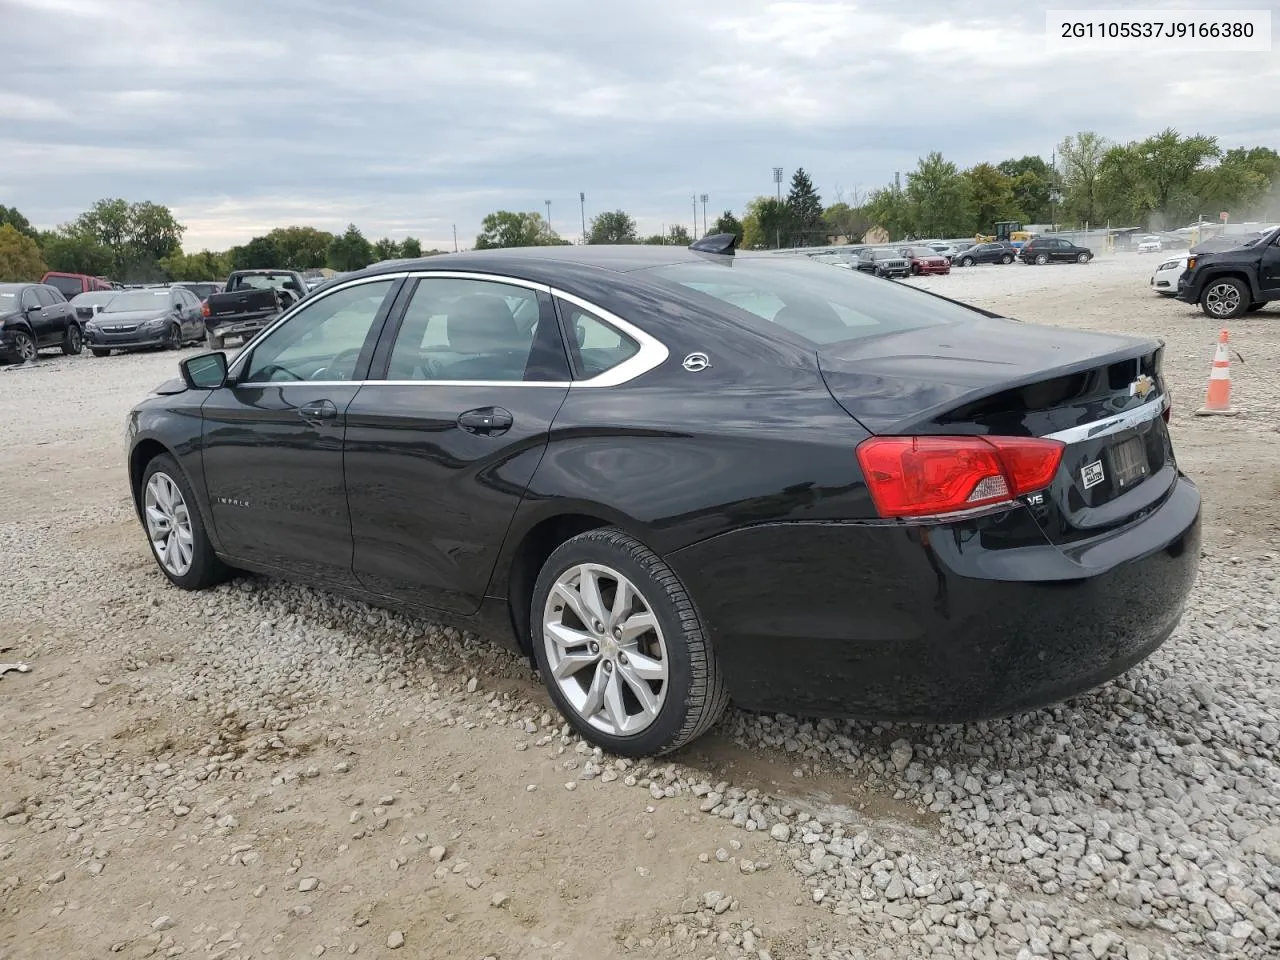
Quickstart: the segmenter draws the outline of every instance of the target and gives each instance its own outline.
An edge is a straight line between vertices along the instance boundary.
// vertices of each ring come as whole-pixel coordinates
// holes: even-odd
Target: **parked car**
[[[1174,296],[1177,292],[1178,279],[1186,269],[1189,256],[1181,256],[1169,259],[1158,265],[1150,280],[1150,285],[1155,293],[1165,296]]]
[[[951,263],[945,256],[932,248],[927,246],[912,245],[900,248],[900,254],[908,260],[911,275],[918,275],[949,274],[951,269]]]
[[[22,362],[34,361],[41,350],[58,346],[66,356],[80,354],[82,347],[82,330],[74,311],[59,289],[51,285],[30,283],[0,283],[0,360]]]
[[[245,341],[262,329],[283,310],[301,300],[309,291],[300,273],[286,270],[243,270],[231,273],[221,292],[212,294],[205,299],[202,308],[206,329],[207,343],[210,349],[221,349],[228,337],[237,337]]]
[[[1156,252],[1161,252],[1164,245],[1162,239],[1156,236],[1145,236],[1140,238],[1137,244],[1137,251],[1139,254]]]
[[[868,247],[860,250],[855,265],[857,271],[885,278],[903,278],[911,275],[910,261],[895,247]]]
[[[94,291],[104,291],[114,289],[113,283],[103,278],[82,274],[49,271],[45,273],[40,283],[54,287],[60,291],[64,298],[68,301],[83,292]]]
[[[1237,249],[1189,256],[1186,270],[1178,281],[1176,297],[1182,301],[1200,305],[1205,314],[1216,320],[1232,319],[1260,309],[1268,303],[1280,299],[1280,227],[1261,237],[1243,242]]]
[[[204,323],[200,310],[200,302],[193,293],[181,286],[117,292],[102,305],[92,317],[84,321],[84,339],[94,357],[106,357],[114,350],[130,350],[153,347],[177,348],[186,343],[204,339]]]
[[[1176,626],[1198,566],[1200,496],[1171,456],[1160,340],[1017,323],[939,296],[784,255],[728,255],[715,237],[687,249],[624,245],[471,251],[358,272],[302,300],[236,354],[199,354],[128,416],[126,464],[139,519],[162,574],[181,589],[206,589],[238,568],[299,579],[486,632],[500,632],[534,660],[555,704],[580,735],[610,751],[633,757],[671,751],[709,729],[729,698],[749,709],[945,722],[1005,715],[1067,698],[1117,675],[1155,650]]]
[[[108,302],[122,291],[112,290],[99,290],[80,294],[72,298],[70,302],[82,327],[85,322],[93,318],[102,308]]]
[[[223,288],[223,284],[218,282],[180,282],[173,285],[183,287],[191,292],[196,296],[198,300],[203,301],[213,294],[222,292]]]
[[[1052,262],[1057,263],[1066,262],[1087,263],[1093,259],[1093,254],[1090,249],[1077,245],[1063,238],[1053,237],[1036,237],[1024,244],[1018,257],[1026,264],[1044,265]]]
[[[1009,242],[993,242],[974,245],[958,254],[953,261],[953,265],[968,267],[978,264],[991,263],[1011,264],[1016,256],[1016,251]]]
[[[961,251],[957,245],[947,242],[936,241],[925,244],[930,248],[941,256],[945,257],[948,263],[952,263],[955,256]]]

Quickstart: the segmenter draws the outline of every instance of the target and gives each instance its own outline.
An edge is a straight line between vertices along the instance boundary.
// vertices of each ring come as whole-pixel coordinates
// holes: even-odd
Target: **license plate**
[[[1117,487],[1122,489],[1137,483],[1147,476],[1149,469],[1145,446],[1140,437],[1132,437],[1117,444],[1110,449],[1111,471]]]

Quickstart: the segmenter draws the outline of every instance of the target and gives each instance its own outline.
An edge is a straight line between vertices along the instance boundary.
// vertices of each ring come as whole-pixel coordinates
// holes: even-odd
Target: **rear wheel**
[[[14,350],[20,362],[34,362],[38,353],[36,342],[30,334],[22,330],[17,330],[12,335]]]
[[[141,487],[141,511],[144,528],[154,556],[162,572],[175,585],[188,590],[204,589],[228,578],[232,572],[216,556],[209,540],[193,493],[177,462],[167,454],[161,454],[150,461],[144,470]]]
[[[70,324],[65,332],[63,342],[61,346],[63,354],[69,356],[78,355],[82,352],[83,342],[83,335],[80,327],[76,324]]]
[[[1043,265],[1047,264],[1048,260],[1047,255],[1043,254],[1037,254],[1034,259],[1036,265]]]
[[[1250,302],[1249,291],[1243,281],[1231,276],[1210,281],[1205,287],[1200,298],[1201,309],[1206,315],[1218,320],[1233,319],[1246,313]]]
[[[1000,262],[1006,265],[1012,263],[1014,258],[1011,254],[1005,253],[1001,258]]]
[[[716,722],[727,705],[727,695],[711,643],[695,605],[674,572],[643,544],[617,529],[605,528],[582,533],[559,546],[545,562],[536,583],[531,610],[531,638],[537,667],[556,706],[580,735],[610,752],[633,758],[670,752],[700,736]]]
[[[93,356],[97,358],[101,358],[109,356],[111,351],[108,349],[90,348],[90,351]]]

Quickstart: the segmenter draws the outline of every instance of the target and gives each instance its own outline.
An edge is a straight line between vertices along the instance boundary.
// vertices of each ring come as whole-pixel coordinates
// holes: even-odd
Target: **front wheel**
[[[963,267],[970,267],[975,264],[975,260],[971,257],[965,257],[960,260],[960,265]]]
[[[1087,253],[1081,253],[1076,258],[1078,263],[1083,264],[1090,262],[1091,256]]]
[[[70,356],[78,355],[82,352],[83,344],[83,335],[80,327],[76,324],[70,324],[65,332],[63,342],[61,346],[62,354]]]
[[[12,334],[14,350],[20,362],[27,363],[36,361],[38,353],[37,344],[33,337],[25,331],[19,330]]]
[[[231,572],[216,556],[207,535],[195,497],[178,463],[169,454],[160,454],[150,461],[143,472],[140,496],[140,510],[144,528],[154,556],[162,572],[175,585],[187,590],[201,590],[227,579]]]
[[[170,325],[166,333],[166,337],[162,347],[165,349],[180,349],[182,345],[182,338],[181,329],[179,325],[175,323]]]
[[[1227,277],[1210,281],[1205,287],[1201,295],[1200,302],[1202,310],[1206,315],[1218,320],[1233,319],[1246,313],[1250,302],[1249,292],[1244,282],[1236,278]]]
[[[638,757],[669,753],[702,735],[722,716],[728,697],[709,637],[693,601],[670,566],[641,543],[617,529],[601,528],[578,535],[555,549],[538,576],[531,607],[531,637],[536,665],[557,708],[580,735],[604,749],[623,756]]]
[[[1012,255],[1005,253],[1001,258],[1000,263],[1007,265],[1012,263],[1014,259]]]

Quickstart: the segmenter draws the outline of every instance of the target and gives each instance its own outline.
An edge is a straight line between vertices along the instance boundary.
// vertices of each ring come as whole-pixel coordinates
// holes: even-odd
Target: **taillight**
[[[922,517],[966,510],[1002,503],[1049,486],[1058,470],[1065,445],[1059,441],[1039,438],[922,436],[918,437],[873,437],[858,445],[856,453],[878,512],[884,517]]]
[[[211,316],[211,311],[207,301],[201,302],[201,310],[202,316],[207,317]]]

